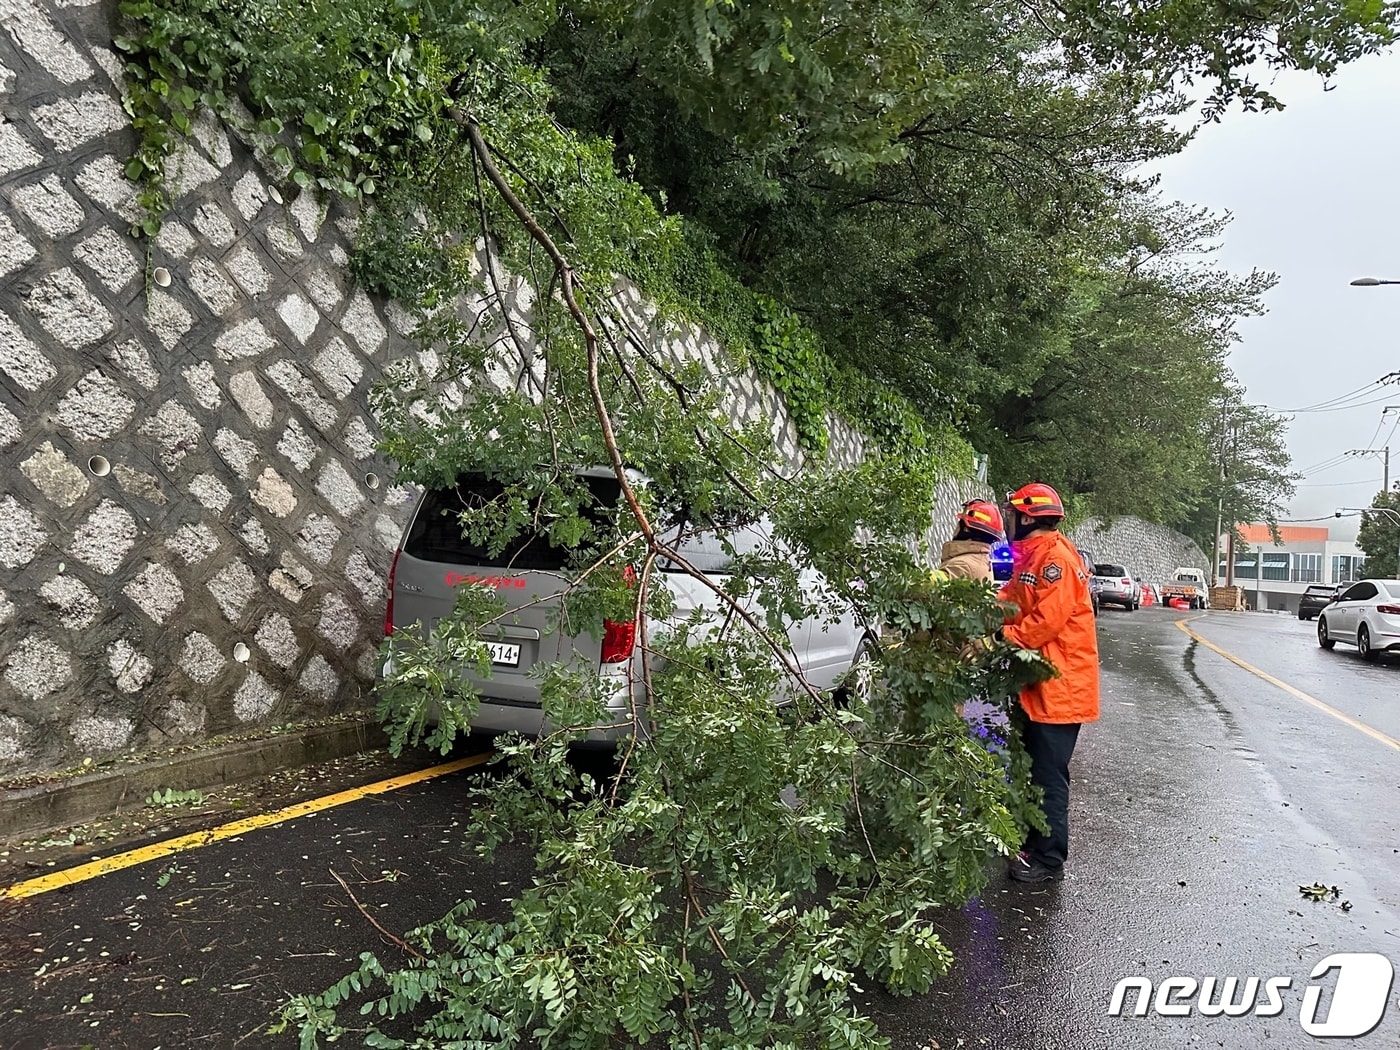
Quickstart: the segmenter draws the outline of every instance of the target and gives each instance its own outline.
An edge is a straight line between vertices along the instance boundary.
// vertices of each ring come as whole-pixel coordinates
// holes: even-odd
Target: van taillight
[[[386,604],[384,627],[384,635],[387,637],[393,634],[393,623],[394,601],[395,579],[397,564],[401,551],[397,549],[392,560],[388,576],[388,596]]]
[[[630,659],[635,646],[636,634],[636,621],[621,622],[605,620],[602,644],[601,663],[606,664],[624,663]]]
[[[1124,585],[1131,585],[1131,579],[1125,578],[1120,581]]]

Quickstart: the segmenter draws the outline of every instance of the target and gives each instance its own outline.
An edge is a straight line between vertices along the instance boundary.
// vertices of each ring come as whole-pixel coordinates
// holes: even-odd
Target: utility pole
[[[1389,465],[1390,447],[1388,445],[1380,449],[1358,449],[1347,451],[1346,456],[1359,456],[1374,455],[1381,456],[1383,461],[1383,492],[1389,492],[1390,486],[1390,472]]]
[[[1217,518],[1212,555],[1211,576],[1213,586],[1219,586],[1220,539],[1223,528],[1223,514],[1224,494],[1226,478],[1225,437],[1228,402],[1228,394],[1223,392],[1220,416],[1219,451],[1220,475],[1220,487],[1217,510]]]

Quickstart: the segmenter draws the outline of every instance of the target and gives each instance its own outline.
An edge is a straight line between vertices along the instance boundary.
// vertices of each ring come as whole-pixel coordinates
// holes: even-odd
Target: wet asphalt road
[[[1106,610],[1100,623],[1104,691],[1102,720],[1084,731],[1075,760],[1070,876],[1059,886],[1028,888],[994,880],[982,898],[939,924],[959,963],[928,996],[904,1000],[872,994],[868,1004],[899,1048],[985,1046],[1017,1050],[1192,1047],[1265,1048],[1319,1046],[1299,1025],[1300,1003],[1314,963],[1334,952],[1379,952],[1400,966],[1400,752],[1235,665],[1177,629],[1182,619],[1208,641],[1383,734],[1400,740],[1400,661],[1368,666],[1344,648],[1325,654],[1314,645],[1311,624],[1264,614],[1186,614],[1151,608],[1133,614]],[[333,869],[386,929],[398,931],[443,913],[464,883],[489,906],[500,906],[498,888],[524,873],[518,857],[489,868],[457,847],[467,772],[32,899],[0,905],[0,1049],[290,1046],[261,1034],[262,1019],[289,992],[317,989],[336,979],[376,937],[329,873]],[[1112,988],[1123,977],[1164,977],[1290,977],[1282,1014],[1271,1017],[1113,1017],[1106,1012]],[[1391,987],[1389,1013],[1361,1047],[1400,1047],[1400,987]],[[1315,883],[1339,888],[1337,899],[1309,901],[1298,887]]]

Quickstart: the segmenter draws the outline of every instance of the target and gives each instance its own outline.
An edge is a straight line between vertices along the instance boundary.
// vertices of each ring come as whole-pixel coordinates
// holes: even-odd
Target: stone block
[[[288,553],[284,552],[281,556],[279,567],[269,575],[269,584],[274,591],[292,603],[298,603],[311,587],[315,581],[313,574]]]
[[[228,217],[216,202],[208,201],[199,207],[195,213],[192,222],[197,231],[202,234],[208,243],[217,249],[224,250],[236,240],[236,233]]]
[[[124,491],[131,495],[147,501],[158,506],[165,506],[169,501],[160,480],[153,475],[130,467],[124,464],[117,464],[112,469],[112,474]]]
[[[363,460],[372,457],[376,451],[376,439],[360,416],[352,416],[348,421],[345,429],[344,438],[346,445],[357,460]]]
[[[28,241],[24,239],[6,216],[0,212],[0,278],[5,278],[36,258],[38,252]]]
[[[189,494],[208,510],[217,515],[226,510],[232,499],[232,495],[226,486],[215,476],[207,473],[195,476],[188,484]]]
[[[0,403],[0,452],[19,441],[21,434],[21,429],[18,419],[4,405]]]
[[[104,499],[75,532],[68,547],[69,554],[104,575],[111,575],[121,565],[137,538],[138,532],[136,520],[126,509],[109,499]]]
[[[198,632],[191,632],[184,640],[183,648],[179,661],[179,666],[191,679],[202,684],[206,684],[216,677],[226,663],[225,659],[218,649],[206,635]]]
[[[247,245],[239,245],[226,257],[225,264],[229,273],[245,292],[254,297],[264,295],[270,288],[271,278],[266,268],[262,265],[257,256]]]
[[[343,292],[339,281],[323,267],[315,270],[303,280],[303,286],[318,309],[324,314],[333,313],[343,299]]]
[[[308,188],[299,193],[288,209],[290,215],[302,236],[307,242],[314,242],[319,234],[324,215],[316,193]]]
[[[276,342],[259,320],[254,318],[246,320],[223,332],[214,340],[214,347],[220,358],[226,361],[230,361],[258,356],[275,346]]]
[[[290,669],[297,661],[301,653],[301,648],[291,624],[287,617],[280,613],[270,613],[260,624],[255,634],[255,640],[257,644],[273,663],[285,670]]]
[[[229,393],[252,424],[259,429],[265,429],[271,425],[273,420],[273,406],[252,372],[240,372],[229,378]]]
[[[278,519],[290,516],[296,508],[297,500],[295,490],[272,467],[266,467],[259,477],[252,495],[253,501]]]
[[[177,346],[194,323],[194,319],[186,309],[171,296],[155,289],[150,289],[146,297],[146,323],[152,332],[167,350],[172,350]]]
[[[308,515],[297,535],[297,542],[310,558],[319,565],[327,565],[333,556],[335,547],[341,537],[341,531],[329,517],[313,513]]]
[[[366,606],[372,610],[382,610],[386,597],[385,582],[381,571],[371,564],[362,550],[354,550],[345,562],[345,575],[348,580],[359,592]]]
[[[82,168],[76,177],[77,184],[90,199],[100,204],[127,222],[135,222],[141,215],[134,184],[126,180],[115,156],[111,154],[104,154]]]
[[[97,597],[81,580],[70,574],[58,574],[46,581],[40,588],[40,596],[59,613],[59,619],[63,626],[71,630],[80,630],[91,626],[97,619],[102,607]]]
[[[257,588],[256,578],[244,561],[235,558],[209,582],[208,588],[226,619],[237,626],[242,616],[243,611]]]
[[[234,287],[220,272],[217,266],[207,260],[201,259],[196,261],[190,266],[189,280],[190,288],[211,312],[217,316],[224,316],[237,305],[239,297]]]
[[[24,334],[9,316],[0,311],[0,371],[4,371],[14,382],[24,389],[33,392],[57,376],[56,370],[50,361]]]
[[[298,680],[301,688],[324,701],[331,701],[335,696],[339,687],[339,678],[326,660],[319,653],[311,657]]]
[[[364,368],[362,360],[339,338],[332,338],[313,360],[312,366],[327,388],[337,397],[343,399],[349,396],[363,376]]]
[[[70,349],[81,350],[102,339],[114,329],[115,322],[111,315],[89,291],[71,268],[64,268],[47,275],[34,285],[26,298],[26,305],[51,336]]]
[[[80,243],[74,250],[74,257],[81,262],[112,292],[120,292],[140,273],[140,267],[132,250],[121,236],[109,227],[104,227]]]
[[[314,332],[320,320],[320,316],[314,305],[301,295],[294,293],[283,299],[277,306],[277,312],[287,327],[301,344],[305,344]]]
[[[85,214],[81,205],[63,188],[57,175],[50,175],[40,181],[27,184],[11,191],[11,198],[16,208],[36,227],[50,239],[57,239],[77,231],[85,222]]]
[[[364,500],[358,484],[338,461],[332,460],[324,465],[316,484],[316,491],[343,517],[351,517],[358,511]]]
[[[346,653],[359,637],[363,629],[363,624],[355,613],[339,594],[331,592],[324,597],[321,608],[321,616],[317,626],[317,632],[339,652]]]
[[[378,352],[387,338],[387,332],[367,295],[362,291],[356,291],[340,320],[340,325],[355,341],[364,353],[371,356]]]
[[[220,456],[234,471],[241,478],[247,479],[251,473],[251,466],[259,456],[259,449],[257,444],[242,437],[229,428],[220,428],[212,443]]]
[[[70,733],[79,751],[92,755],[108,753],[121,750],[127,746],[134,728],[132,720],[117,716],[92,715],[76,720],[70,728]]]
[[[20,640],[10,652],[3,678],[23,696],[32,701],[38,701],[62,689],[73,677],[72,663],[68,653],[49,638],[42,635],[30,634]]]
[[[70,85],[88,79],[93,73],[92,67],[68,38],[57,30],[45,8],[33,0],[6,0],[0,7],[0,22],[19,47],[60,82]]]
[[[256,672],[250,670],[235,695],[233,706],[235,715],[240,721],[247,722],[259,720],[267,716],[275,706],[278,696],[276,692],[263,677]]]
[[[182,370],[182,375],[194,398],[199,405],[209,411],[215,411],[223,405],[223,397],[217,382],[216,372],[212,364],[206,361],[188,367]]]
[[[231,191],[231,198],[245,221],[252,221],[269,199],[267,189],[259,175],[254,171],[250,170],[240,177]]]
[[[254,515],[250,514],[244,521],[239,530],[239,539],[252,551],[260,555],[268,555],[271,550],[271,543],[262,522]]]
[[[16,126],[0,118],[0,175],[7,175],[17,171],[39,166],[42,162],[42,155],[34,149],[22,135]]]
[[[123,593],[158,625],[163,625],[184,599],[184,593],[178,578],[168,567],[156,562],[149,562],[138,575],[123,588]]]
[[[109,439],[127,426],[136,410],[136,403],[123,394],[115,382],[97,370],[87,372],[59,401],[56,410],[56,421],[80,441],[95,443]]]
[[[103,352],[109,361],[137,383],[149,390],[154,390],[159,384],[159,377],[152,364],[150,356],[142,345],[135,340],[129,340],[117,345],[109,344],[103,348]]]
[[[89,488],[88,477],[50,442],[45,440],[32,455],[20,464],[20,469],[46,498],[62,507],[70,507],[79,501]]]
[[[15,569],[28,565],[37,555],[47,541],[48,537],[38,518],[15,500],[13,496],[7,494],[0,498],[0,566]]]
[[[139,432],[153,438],[160,447],[159,459],[167,470],[174,470],[189,454],[197,449],[201,443],[202,428],[194,416],[177,401],[168,399],[153,416],[140,425]]]
[[[129,122],[119,104],[105,93],[93,91],[74,97],[61,99],[51,105],[37,106],[31,111],[31,119],[58,151],[67,153],[75,150],[96,138],[127,127]]]
[[[315,386],[296,365],[286,360],[279,360],[266,370],[267,377],[282,390],[294,404],[298,406],[317,427],[325,433],[334,425],[339,411],[316,392]]]
[[[212,529],[202,523],[188,523],[183,525],[171,536],[166,539],[165,546],[188,564],[193,565],[206,559],[218,549],[219,542]]]
[[[318,448],[296,419],[292,417],[276,447],[278,452],[289,460],[298,470],[303,472],[308,469],[318,453]]]
[[[274,223],[264,228],[263,234],[273,253],[285,261],[293,261],[299,259],[303,253],[303,249],[295,234],[284,225],[279,223]]]
[[[121,692],[129,694],[137,693],[147,685],[151,679],[154,670],[151,660],[138,650],[127,639],[120,639],[107,648],[109,670],[117,688]]]
[[[158,249],[174,259],[188,259],[199,245],[186,226],[172,219],[167,219],[163,224],[156,238],[156,245]]]

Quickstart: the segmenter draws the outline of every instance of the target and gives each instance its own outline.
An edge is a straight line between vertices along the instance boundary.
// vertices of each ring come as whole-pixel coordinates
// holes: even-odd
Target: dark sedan
[[[1324,608],[1333,602],[1344,587],[1340,586],[1316,585],[1309,585],[1300,599],[1298,615],[1299,620],[1314,620]]]

